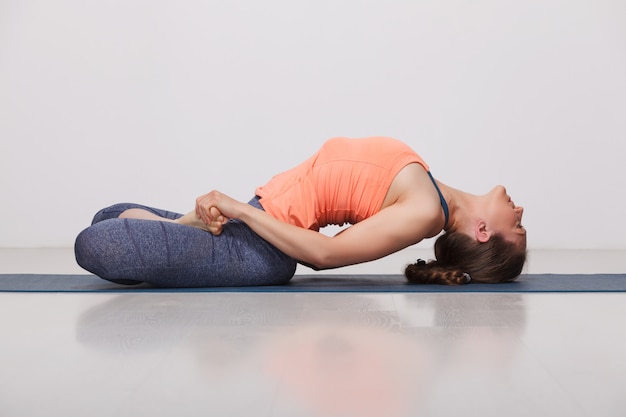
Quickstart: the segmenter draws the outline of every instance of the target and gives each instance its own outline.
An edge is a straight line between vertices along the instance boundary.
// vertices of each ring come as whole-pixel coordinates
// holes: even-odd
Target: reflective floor
[[[0,294],[0,416],[261,416],[398,417],[421,416],[623,416],[626,409],[626,293],[564,294],[322,294],[316,293],[30,294]]]

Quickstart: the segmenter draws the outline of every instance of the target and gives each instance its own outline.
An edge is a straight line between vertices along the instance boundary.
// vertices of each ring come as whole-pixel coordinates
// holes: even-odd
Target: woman
[[[247,204],[235,200],[217,191],[198,197],[194,211],[183,215],[134,204],[119,204],[97,212],[92,224],[77,237],[75,248],[77,261],[84,268],[107,280],[124,284],[147,282],[156,286],[179,287],[270,285],[286,284],[292,278],[298,262],[316,269],[327,269],[375,260],[445,231],[435,242],[435,260],[428,263],[421,260],[406,267],[405,274],[409,282],[457,285],[472,282],[509,282],[521,273],[526,257],[526,232],[521,223],[524,208],[515,206],[501,185],[484,196],[476,196],[452,188],[434,179],[422,158],[402,142],[385,136],[360,139],[336,138],[328,140],[316,154],[298,166],[275,176],[265,185],[257,188],[255,197]],[[332,238],[318,232],[322,226],[345,223],[352,224]]]

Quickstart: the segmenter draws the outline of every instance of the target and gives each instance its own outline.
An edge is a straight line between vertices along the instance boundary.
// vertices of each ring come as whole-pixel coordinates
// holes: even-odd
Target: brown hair
[[[436,241],[434,246],[436,259],[428,262],[419,260],[405,268],[405,276],[410,283],[421,284],[463,285],[471,282],[486,283],[499,283],[512,281],[518,277],[522,271],[526,258],[526,249],[520,247],[498,235],[494,235],[486,242],[482,243],[461,232],[450,231],[443,234]]]

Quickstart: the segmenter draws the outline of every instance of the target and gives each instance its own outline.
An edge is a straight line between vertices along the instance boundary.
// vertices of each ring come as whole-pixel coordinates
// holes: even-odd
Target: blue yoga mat
[[[626,292],[626,274],[535,274],[521,275],[516,282],[501,284],[473,284],[460,286],[418,285],[408,284],[402,275],[296,275],[287,285],[273,286],[238,287],[186,288],[157,288],[144,284],[136,286],[122,286],[101,279],[93,275],[16,274],[0,274],[0,292],[138,292],[373,292],[380,293],[395,292],[399,293],[418,292],[485,292],[502,293],[543,292]]]

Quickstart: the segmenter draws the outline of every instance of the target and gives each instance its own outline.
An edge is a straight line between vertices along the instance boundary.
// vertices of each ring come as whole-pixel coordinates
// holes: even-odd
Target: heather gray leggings
[[[180,214],[130,203],[124,203],[105,208],[96,214],[91,225],[79,234],[75,243],[76,260],[80,266],[104,279],[121,284],[135,284],[146,282],[159,287],[194,287],[276,285],[288,283],[295,272],[297,262],[254,233],[243,221],[231,220],[224,226],[222,234],[215,236],[210,233],[193,227],[167,222],[117,218],[124,210],[131,208],[142,208],[169,219],[180,218]],[[256,196],[248,203],[258,208],[262,208]]]

